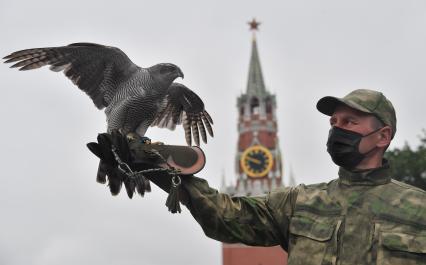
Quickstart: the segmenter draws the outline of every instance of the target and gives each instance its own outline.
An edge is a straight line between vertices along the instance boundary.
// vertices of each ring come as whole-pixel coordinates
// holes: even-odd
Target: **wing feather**
[[[198,119],[197,124],[198,122],[198,128],[200,129],[200,133],[203,141],[205,143],[207,143],[207,138],[206,131],[204,127],[203,123],[201,119]]]
[[[198,127],[197,118],[193,118],[191,122],[192,124],[191,126],[192,130],[192,134],[196,145],[199,146],[200,144],[199,132]]]
[[[213,135],[213,131],[210,121],[205,117],[207,116],[203,115],[201,116],[204,124],[207,129],[207,130],[211,137],[215,136]]]
[[[191,139],[192,141],[191,134],[191,127],[189,121],[185,112],[183,112],[183,126],[185,133],[185,138],[188,145],[191,146],[192,144]]]
[[[19,70],[33,70],[50,64],[50,70],[57,72],[64,71],[65,75],[76,85],[90,96],[97,108],[101,109],[107,106],[111,101],[119,84],[127,80],[135,72],[140,68],[127,57],[127,55],[118,48],[90,43],[74,43],[67,46],[28,49],[14,52],[4,57],[6,63],[15,63],[11,67],[15,68],[19,67]]]
[[[173,130],[178,124],[182,124],[184,129],[186,141],[188,145],[192,145],[192,140],[193,138],[196,145],[200,145],[200,135],[204,143],[207,143],[207,137],[206,130],[213,138],[213,130],[211,124],[213,124],[213,120],[204,108],[204,103],[196,94],[184,85],[178,83],[174,83],[168,88],[166,99],[166,103],[164,107],[156,116],[154,121],[150,126],[166,127]]]

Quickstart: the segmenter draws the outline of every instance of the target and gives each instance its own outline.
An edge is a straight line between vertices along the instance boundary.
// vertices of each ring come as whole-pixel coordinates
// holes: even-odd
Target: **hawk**
[[[74,43],[66,46],[28,49],[14,52],[4,58],[6,63],[16,62],[10,67],[18,67],[22,70],[29,70],[39,68],[46,65],[50,65],[50,70],[57,72],[63,71],[70,80],[90,97],[98,109],[105,109],[107,124],[107,132],[119,130],[126,135],[137,135],[143,138],[149,126],[165,127],[172,130],[179,124],[183,125],[187,144],[192,146],[192,137],[196,145],[200,145],[200,134],[204,143],[207,143],[207,137],[206,130],[213,138],[212,119],[204,107],[204,103],[197,94],[182,84],[173,82],[176,78],[184,76],[180,68],[172,63],[160,63],[147,68],[139,67],[130,60],[124,52],[117,48],[93,43]]]

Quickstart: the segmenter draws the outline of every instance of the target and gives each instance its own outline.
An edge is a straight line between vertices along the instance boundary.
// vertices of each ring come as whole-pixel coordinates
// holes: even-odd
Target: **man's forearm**
[[[208,185],[206,180],[195,177],[184,179],[182,188],[186,190],[188,197],[187,207],[200,225],[207,236],[220,241],[230,243],[243,243],[248,245],[265,246],[271,246],[281,244],[280,232],[266,204],[267,196],[261,197],[232,197],[227,194],[220,193]]]

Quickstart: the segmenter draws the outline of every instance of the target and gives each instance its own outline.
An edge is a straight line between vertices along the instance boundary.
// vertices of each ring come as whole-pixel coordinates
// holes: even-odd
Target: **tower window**
[[[251,114],[255,115],[259,114],[259,100],[255,97],[254,96],[251,100],[250,106]]]

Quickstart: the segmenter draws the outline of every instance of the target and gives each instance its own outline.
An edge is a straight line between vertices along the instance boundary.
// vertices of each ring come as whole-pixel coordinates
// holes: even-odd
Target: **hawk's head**
[[[169,63],[162,63],[154,65],[148,68],[148,70],[154,78],[158,81],[162,83],[166,83],[169,85],[177,78],[179,77],[184,78],[184,74],[183,73],[179,67],[173,64]]]

